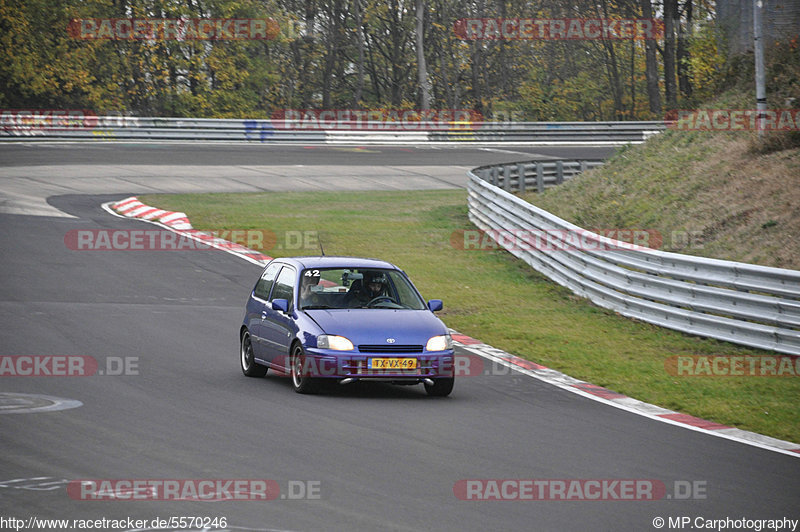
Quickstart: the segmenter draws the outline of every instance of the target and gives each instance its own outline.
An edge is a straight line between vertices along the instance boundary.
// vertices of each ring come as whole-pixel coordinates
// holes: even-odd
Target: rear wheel
[[[306,359],[305,354],[300,344],[295,344],[292,348],[290,360],[290,374],[294,390],[298,393],[309,394],[318,392],[318,379],[307,376]]]
[[[249,377],[262,377],[266,375],[268,368],[255,362],[251,338],[248,331],[243,331],[240,341],[240,363],[243,374]]]
[[[425,390],[429,396],[437,396],[441,397],[449,395],[452,391],[454,386],[454,376],[449,378],[443,378],[433,379],[433,384],[424,383]]]

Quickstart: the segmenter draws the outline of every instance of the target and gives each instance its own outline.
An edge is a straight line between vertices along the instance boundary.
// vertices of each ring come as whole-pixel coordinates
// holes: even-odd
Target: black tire
[[[433,379],[433,384],[424,383],[425,390],[429,396],[433,396],[442,397],[447,396],[452,392],[454,385],[454,376],[449,378],[441,378]]]
[[[298,393],[305,394],[312,394],[317,392],[319,388],[319,380],[308,376],[303,375],[305,363],[305,354],[300,344],[293,344],[290,359],[290,376],[293,389]]]
[[[244,375],[250,377],[264,377],[268,370],[268,368],[255,362],[251,339],[249,332],[245,330],[242,334],[240,340],[240,365]]]

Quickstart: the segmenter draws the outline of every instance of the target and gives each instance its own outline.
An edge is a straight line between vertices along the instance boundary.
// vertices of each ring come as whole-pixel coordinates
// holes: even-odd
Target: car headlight
[[[349,351],[354,349],[352,342],[347,338],[340,336],[323,334],[317,337],[317,344],[318,348],[342,351]]]
[[[453,348],[453,344],[452,339],[449,334],[447,335],[435,336],[430,338],[427,343],[426,348],[427,351],[443,351],[448,350]]]

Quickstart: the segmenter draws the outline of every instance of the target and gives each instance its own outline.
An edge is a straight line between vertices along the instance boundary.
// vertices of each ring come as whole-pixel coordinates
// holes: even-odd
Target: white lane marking
[[[0,488],[14,489],[32,491],[52,491],[60,488],[68,484],[70,480],[64,479],[55,479],[55,477],[31,477],[33,478],[6,480],[8,481],[0,481]],[[49,480],[49,482],[39,482],[43,480]],[[25,483],[21,485],[20,483]]]
[[[555,160],[559,159],[558,157],[535,153],[517,151],[501,149],[497,148],[490,148],[482,147],[477,149],[484,151],[498,153],[518,155],[523,155],[531,159]]]
[[[21,414],[56,411],[75,408],[79,407],[83,405],[81,401],[39,394],[0,392],[0,414]]]

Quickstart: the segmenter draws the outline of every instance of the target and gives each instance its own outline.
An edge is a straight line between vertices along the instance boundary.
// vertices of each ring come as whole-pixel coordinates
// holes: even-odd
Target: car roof
[[[388,262],[376,259],[356,257],[338,256],[306,256],[302,257],[285,257],[274,260],[297,266],[299,269],[318,268],[361,268],[392,269],[399,270],[396,266]]]

